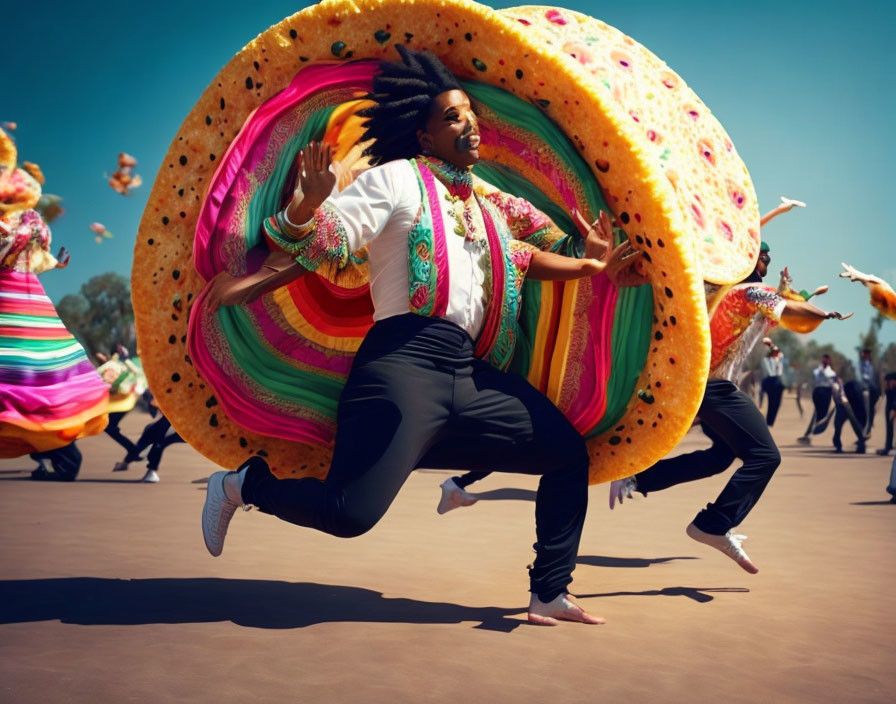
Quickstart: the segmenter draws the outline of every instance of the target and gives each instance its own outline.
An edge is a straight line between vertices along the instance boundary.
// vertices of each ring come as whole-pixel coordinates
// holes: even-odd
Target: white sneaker
[[[637,489],[637,481],[634,475],[621,479],[610,482],[609,502],[609,506],[612,511],[617,500],[621,506],[623,502],[623,498],[633,499],[632,492]]]
[[[755,575],[759,570],[746,554],[742,547],[742,542],[748,538],[744,535],[734,534],[730,531],[723,535],[717,535],[706,533],[700,529],[692,522],[686,529],[687,535],[697,541],[718,549],[736,562],[746,571]]]
[[[458,486],[452,478],[449,478],[440,485],[442,493],[440,501],[437,507],[437,514],[443,514],[451,510],[472,505],[478,501],[477,497]]]
[[[221,471],[211,474],[207,486],[207,494],[202,513],[202,529],[206,546],[211,556],[219,556],[222,552],[228,526],[239,504],[233,501],[226,495],[223,484],[225,477],[231,473],[227,471]]]
[[[147,483],[158,483],[161,479],[155,470],[149,469],[141,480],[142,482]]]

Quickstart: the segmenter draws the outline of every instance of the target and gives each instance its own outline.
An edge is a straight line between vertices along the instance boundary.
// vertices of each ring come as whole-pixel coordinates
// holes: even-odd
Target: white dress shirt
[[[422,201],[420,188],[412,163],[399,159],[364,171],[344,190],[328,198],[328,202],[338,210],[345,228],[350,252],[354,252],[369,244],[370,292],[374,307],[374,321],[409,313],[408,235],[415,223]],[[449,297],[445,318],[461,326],[475,340],[483,326],[486,300],[485,273],[488,264],[488,250],[476,241],[468,241],[454,233],[455,222],[452,205],[445,197],[448,192],[444,185],[436,179],[436,187],[446,233],[445,237],[449,272]],[[474,225],[484,237],[485,230],[479,209],[474,207]],[[432,213],[433,220],[441,216],[437,213]]]
[[[832,387],[837,376],[836,372],[829,366],[825,367],[825,366],[820,365],[813,372],[815,387]]]
[[[762,366],[766,377],[779,377],[783,376],[783,357],[780,355],[776,356],[768,356],[762,359]]]

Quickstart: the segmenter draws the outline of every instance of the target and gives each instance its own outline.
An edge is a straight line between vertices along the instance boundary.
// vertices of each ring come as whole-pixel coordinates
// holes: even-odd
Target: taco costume
[[[230,467],[253,455],[263,457],[279,477],[324,476],[332,459],[337,402],[361,342],[373,324],[370,265],[363,252],[352,252],[343,269],[325,266],[252,304],[206,316],[198,293],[220,270],[239,275],[256,270],[264,256],[265,220],[280,209],[293,188],[295,155],[309,140],[324,139],[348,168],[362,170],[359,111],[371,87],[377,59],[394,55],[394,44],[433,50],[460,80],[479,117],[482,142],[474,175],[496,190],[526,200],[563,230],[565,253],[582,253],[582,240],[567,214],[575,208],[591,221],[602,208],[613,212],[629,240],[644,252],[650,287],[617,290],[603,276],[571,282],[526,282],[521,286],[517,324],[496,328],[493,361],[522,376],[549,398],[587,440],[591,482],[610,480],[649,466],[673,447],[691,424],[708,372],[710,346],[703,280],[727,286],[746,277],[758,256],[758,206],[746,169],[720,125],[684,81],[645,48],[603,22],[568,11],[533,7],[499,11],[471,2],[419,0],[413,3],[325,2],[297,13],[259,36],[229,63],[192,109],[163,163],[141,225],[132,277],[139,339],[149,381],[172,424],[185,439],[213,460]],[[433,289],[420,283],[419,302],[425,307],[439,301]],[[502,355],[502,329],[515,335],[514,353]]]

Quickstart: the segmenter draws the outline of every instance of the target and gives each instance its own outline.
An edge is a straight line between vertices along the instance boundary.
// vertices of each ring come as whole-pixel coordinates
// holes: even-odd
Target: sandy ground
[[[26,482],[30,459],[0,461],[0,702],[298,701],[337,702],[697,702],[893,702],[896,692],[893,672],[896,618],[887,604],[896,583],[896,510],[885,491],[891,461],[874,455],[829,454],[829,435],[808,449],[793,443],[802,425],[792,400],[786,400],[775,430],[785,461],[741,531],[751,537],[745,546],[762,571],[751,577],[722,555],[687,538],[683,530],[699,507],[715,497],[728,473],[607,510],[607,485],[594,487],[573,587],[585,607],[608,618],[605,626],[532,627],[525,623],[526,565],[532,558],[534,479],[495,474],[479,486],[488,499],[440,517],[434,512],[445,471],[413,474],[384,520],[369,534],[348,542],[292,526],[255,511],[236,514],[222,558],[211,558],[204,548],[199,525],[206,478],[216,467],[183,444],[168,449],[158,485],[139,484],[143,466],[112,475],[110,468],[122,454],[106,435],[79,442],[86,460],[76,484]],[[135,437],[148,417],[134,414],[122,424]],[[692,450],[704,443],[693,431],[681,447]],[[881,427],[868,447],[882,446]]]

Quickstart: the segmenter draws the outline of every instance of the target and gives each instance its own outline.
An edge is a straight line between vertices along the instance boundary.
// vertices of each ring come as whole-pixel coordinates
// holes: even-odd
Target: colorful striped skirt
[[[84,348],[64,326],[36,275],[0,268],[0,457],[8,458],[62,447],[79,438],[100,433],[107,424],[108,388],[87,358]]]

